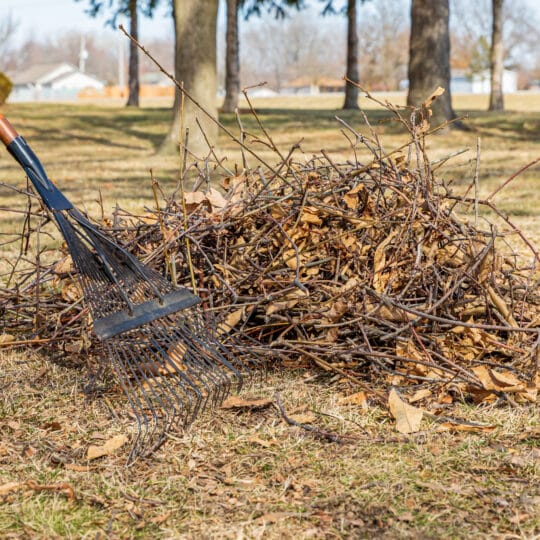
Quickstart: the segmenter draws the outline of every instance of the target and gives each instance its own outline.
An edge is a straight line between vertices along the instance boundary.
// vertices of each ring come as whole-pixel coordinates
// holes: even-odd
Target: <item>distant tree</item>
[[[239,34],[238,24],[240,11],[242,10],[246,19],[253,15],[260,16],[263,8],[267,8],[268,12],[273,12],[277,19],[285,17],[287,8],[294,7],[301,9],[304,5],[304,0],[226,0],[227,10],[226,51],[225,98],[222,108],[223,112],[233,112],[236,108],[238,104],[238,97],[240,90],[240,57]]]
[[[86,11],[90,16],[94,17],[103,12],[108,10],[111,14],[106,24],[115,28],[119,16],[123,15],[130,19],[130,34],[138,41],[138,14],[139,10],[145,15],[151,17],[160,0],[87,0],[90,5]],[[127,106],[139,106],[139,90],[140,86],[139,77],[139,52],[137,46],[132,42],[130,42],[130,47],[128,77],[128,84],[129,92]],[[74,0],[78,2],[85,0]]]
[[[0,71],[8,70],[14,67],[15,59],[13,52],[13,40],[16,34],[19,24],[9,13],[8,15],[0,19]]]
[[[490,54],[490,70],[491,84],[489,108],[490,111],[502,111],[504,107],[502,83],[504,66],[503,27],[503,0],[492,0],[492,34]]]
[[[481,35],[470,51],[470,55],[468,68],[468,72],[471,74],[479,73],[488,70],[490,67],[490,45],[486,37],[482,36]]]
[[[451,99],[450,76],[449,4],[448,0],[412,0],[411,11],[411,28],[409,52],[409,89],[406,103],[411,106],[420,106],[429,95],[439,86],[445,88],[445,93],[434,102],[432,108],[433,114],[432,123],[436,125],[455,118],[456,116],[452,108]]]
[[[359,91],[357,85],[359,82],[359,71],[358,66],[359,62],[358,35],[358,0],[346,0],[345,6],[338,10],[347,15],[347,50],[346,73],[345,98],[343,109],[358,109],[358,99]],[[336,13],[336,6],[337,0],[319,0],[326,4],[323,10],[323,15]],[[363,3],[366,0],[359,0]]]
[[[216,43],[218,0],[173,0],[173,14],[175,29],[175,77],[183,83],[185,88],[209,114],[217,116],[216,96],[217,92]],[[189,150],[198,155],[205,153],[208,148],[197,124],[197,118],[210,142],[215,143],[218,135],[217,126],[213,123],[187,98],[184,102],[184,115],[182,119],[182,100],[180,92],[176,92],[173,110],[173,116],[169,132],[161,147],[162,152],[178,152],[183,128],[189,128]]]
[[[247,84],[255,84],[264,80],[275,90],[280,91],[288,80],[296,79],[300,83],[299,77],[306,84],[318,84],[321,79],[342,79],[345,63],[346,35],[342,29],[345,25],[339,20],[340,29],[336,31],[337,24],[321,24],[316,10],[308,10],[301,13],[291,11],[286,19],[282,20],[255,19],[243,28],[241,62],[243,72],[242,79]],[[341,80],[335,82],[341,86]]]

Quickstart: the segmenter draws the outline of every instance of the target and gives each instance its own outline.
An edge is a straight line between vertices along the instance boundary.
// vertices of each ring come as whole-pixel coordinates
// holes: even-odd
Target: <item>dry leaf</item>
[[[249,409],[253,410],[266,408],[272,404],[273,400],[265,398],[255,399],[245,399],[235,396],[230,396],[223,402],[221,408],[226,409]]]
[[[7,334],[1,334],[0,337],[0,345],[3,344],[11,343],[11,342],[15,341],[15,337],[13,335]]]
[[[53,273],[61,275],[71,273],[73,272],[73,262],[71,256],[69,256],[57,262],[53,269]]]
[[[442,423],[438,426],[437,431],[447,431],[472,432],[476,432],[487,433],[492,432],[495,428],[495,426],[472,423],[472,422],[459,421],[447,421]]]
[[[390,392],[388,402],[391,414],[395,418],[397,430],[403,434],[418,432],[423,416],[423,412],[422,410],[410,405],[401,399],[398,393],[394,388]]]
[[[290,414],[289,413],[288,418],[294,422],[301,424],[310,424],[316,421],[316,415],[311,412],[305,412],[307,413],[294,414]]]
[[[0,485],[0,496],[4,496],[23,487],[26,484],[23,482],[9,482],[2,485]]]
[[[361,391],[345,397],[340,398],[339,401],[340,404],[349,405],[356,405],[367,406],[367,394],[363,391]]]
[[[128,437],[122,434],[114,437],[108,440],[104,445],[100,446],[90,445],[87,452],[87,459],[90,460],[96,459],[103,456],[111,455],[128,441]]]

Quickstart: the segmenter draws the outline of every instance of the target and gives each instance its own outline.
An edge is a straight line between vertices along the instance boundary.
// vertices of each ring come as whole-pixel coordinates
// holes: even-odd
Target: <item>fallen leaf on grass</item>
[[[255,435],[248,437],[248,441],[252,443],[256,444],[264,448],[268,448],[276,443],[274,442],[276,441],[268,440],[264,440],[260,438]]]
[[[231,396],[222,403],[221,408],[226,409],[247,409],[256,410],[266,408],[270,406],[274,402],[270,399],[265,398],[257,399],[245,399],[235,396]]]
[[[422,410],[410,405],[401,399],[398,393],[394,388],[390,392],[388,402],[391,414],[396,419],[396,427],[399,432],[404,434],[418,432],[423,416],[423,412]]]
[[[70,501],[76,499],[73,487],[69,484],[65,483],[51,484],[39,484],[32,480],[23,482],[9,482],[0,486],[0,496],[6,496],[13,492],[23,489],[29,489],[37,492],[42,491],[51,491],[63,493]]]
[[[2,485],[0,485],[0,496],[4,496],[9,494],[11,492],[21,488],[26,483],[22,482],[9,482]]]
[[[316,421],[316,415],[310,412],[306,412],[308,413],[304,413],[288,415],[288,418],[294,422],[301,424],[310,424]]]
[[[345,397],[340,398],[339,401],[340,404],[349,405],[356,405],[367,406],[367,394],[363,391],[361,391]]]
[[[128,439],[126,435],[118,435],[108,440],[103,446],[90,445],[87,452],[87,459],[90,460],[96,459],[103,456],[111,455],[118,449],[126,443]]]
[[[6,344],[15,341],[15,337],[9,334],[5,334],[5,333],[0,335],[0,344]]]

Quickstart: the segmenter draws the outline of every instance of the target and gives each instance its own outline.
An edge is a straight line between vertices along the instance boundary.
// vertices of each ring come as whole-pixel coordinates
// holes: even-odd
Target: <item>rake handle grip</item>
[[[0,139],[6,147],[19,135],[15,129],[4,115],[0,114]]]

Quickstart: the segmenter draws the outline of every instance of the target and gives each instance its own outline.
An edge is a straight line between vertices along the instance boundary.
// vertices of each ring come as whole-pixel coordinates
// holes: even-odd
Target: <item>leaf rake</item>
[[[144,264],[115,242],[74,207],[59,189],[51,182],[37,156],[4,116],[0,114],[0,139],[25,172],[54,219],[66,243],[78,273],[78,280],[93,319],[94,333],[101,341],[135,416],[137,430],[127,463],[152,453],[165,441],[168,431],[175,425],[188,426],[207,405],[216,405],[223,401],[234,385],[240,390],[245,366],[238,358],[234,345],[226,346],[217,339],[217,332],[209,314],[202,311],[200,298],[185,288],[176,288],[164,277]]]

